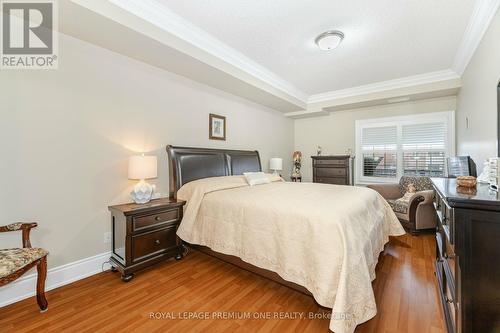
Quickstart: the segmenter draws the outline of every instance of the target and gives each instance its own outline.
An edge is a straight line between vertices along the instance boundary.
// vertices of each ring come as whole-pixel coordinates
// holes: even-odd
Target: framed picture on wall
[[[216,140],[226,140],[226,117],[214,114],[209,114],[209,139]]]

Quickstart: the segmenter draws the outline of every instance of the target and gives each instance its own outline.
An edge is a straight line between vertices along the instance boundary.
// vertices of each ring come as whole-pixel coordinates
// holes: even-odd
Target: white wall
[[[480,170],[482,170],[482,163],[486,158],[497,156],[497,88],[500,78],[500,10],[494,18],[492,22],[464,73],[462,79],[462,87],[458,96],[458,104],[456,120],[457,124],[457,154],[471,155]],[[470,121],[470,128],[466,129],[466,116]]]
[[[336,154],[345,154],[349,148],[355,154],[355,121],[361,119],[367,119],[374,118],[416,114],[428,112],[451,111],[455,110],[456,106],[456,101],[455,97],[440,98],[372,107],[368,107],[343,111],[333,112],[326,116],[314,118],[299,119],[295,121],[295,149],[303,153],[302,173],[304,181],[312,181],[312,167],[311,156],[316,154],[316,149],[319,144],[323,149],[323,155]]]
[[[168,195],[168,172],[165,145],[170,144],[192,146],[259,150],[264,169],[268,168],[269,158],[275,156],[284,157],[284,175],[289,175],[293,148],[293,122],[277,112],[153,67],[63,35],[60,38],[60,61],[58,71],[1,71],[0,76],[0,137],[1,157],[0,225],[15,221],[39,221],[39,227],[32,234],[32,244],[50,250],[49,267],[57,266],[107,251],[110,245],[103,243],[103,233],[111,229],[107,206],[129,201],[129,193],[135,182],[127,180],[127,160],[130,155],[143,151],[158,156],[159,178],[154,182],[163,194]],[[227,142],[208,140],[208,116],[209,112],[227,116]],[[1,235],[1,247],[19,246],[21,234]]]

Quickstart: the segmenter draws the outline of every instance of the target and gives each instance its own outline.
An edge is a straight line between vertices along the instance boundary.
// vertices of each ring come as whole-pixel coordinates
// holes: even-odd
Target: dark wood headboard
[[[211,177],[235,175],[240,175],[246,172],[253,172],[262,171],[259,154],[258,151],[232,150],[201,148],[179,147],[168,145],[166,148],[169,161],[169,196],[176,199],[177,191],[182,185],[194,180]]]

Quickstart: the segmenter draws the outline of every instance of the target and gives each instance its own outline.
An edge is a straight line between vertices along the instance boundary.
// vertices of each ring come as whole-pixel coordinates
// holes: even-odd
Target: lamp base
[[[142,204],[146,203],[150,201],[153,195],[154,189],[154,187],[143,180],[140,180],[134,187],[133,191],[131,192],[131,196],[133,201],[138,204]]]

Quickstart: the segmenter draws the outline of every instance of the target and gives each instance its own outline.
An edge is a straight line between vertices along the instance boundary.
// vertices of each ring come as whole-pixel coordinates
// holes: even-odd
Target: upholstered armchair
[[[15,280],[32,268],[36,266],[38,275],[37,280],[37,302],[40,308],[40,312],[46,312],[48,305],[45,295],[45,282],[47,271],[47,258],[48,252],[41,248],[35,248],[31,247],[30,238],[30,233],[31,229],[37,226],[37,223],[14,223],[6,226],[0,226],[0,232],[22,231],[22,238],[23,248],[0,249],[0,287],[9,283]]]
[[[413,234],[416,234],[425,230],[436,228],[437,217],[433,205],[433,201],[434,193],[431,182],[429,177],[417,177],[403,176],[398,184],[384,184],[368,185],[368,187],[373,189],[380,193],[387,201],[406,230]],[[411,195],[407,201],[403,198],[408,189],[408,184],[413,184],[416,188],[416,192]]]

